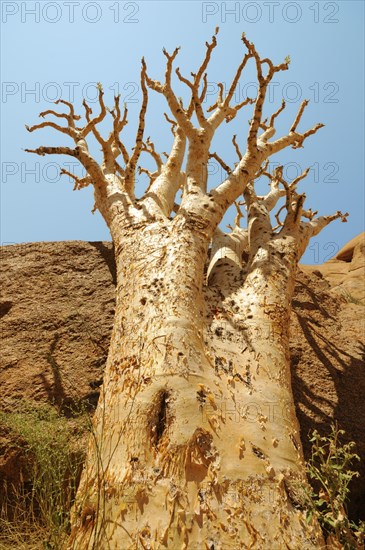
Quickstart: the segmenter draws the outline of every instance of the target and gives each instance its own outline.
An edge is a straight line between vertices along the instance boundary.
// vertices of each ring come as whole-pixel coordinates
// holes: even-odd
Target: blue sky
[[[275,76],[265,111],[268,115],[279,107],[282,97],[288,102],[277,128],[278,135],[287,131],[302,100],[311,99],[299,129],[307,129],[317,122],[325,123],[325,128],[306,141],[304,149],[284,151],[271,162],[284,164],[284,173],[289,180],[310,165],[312,169],[300,188],[307,193],[307,205],[325,215],[339,210],[351,212],[348,223],[334,222],[313,240],[302,261],[306,263],[322,263],[354,236],[364,230],[364,3],[360,1],[325,1],[173,2],[65,1],[1,2],[2,48],[2,88],[1,111],[2,117],[1,244],[40,241],[81,240],[110,240],[109,232],[98,212],[92,215],[93,197],[90,187],[75,193],[67,177],[59,177],[59,168],[70,168],[67,157],[39,157],[25,153],[22,149],[45,145],[70,144],[68,137],[48,129],[28,134],[23,124],[37,124],[39,112],[52,108],[52,101],[61,97],[73,101],[81,115],[84,96],[97,111],[95,82],[103,83],[106,104],[112,106],[114,93],[119,93],[129,107],[129,123],[125,132],[125,142],[130,147],[133,142],[140,103],[139,74],[141,56],[145,56],[150,77],[162,79],[165,59],[161,51],[164,46],[170,51],[177,45],[182,47],[176,63],[185,76],[196,69],[204,53],[204,43],[219,25],[219,44],[214,54],[208,76],[209,94],[207,105],[213,102],[217,82],[229,83],[244,53],[240,37],[243,30],[262,55],[270,57],[276,63],[282,62],[288,53],[291,57],[290,70]],[[251,107],[245,107],[233,123],[220,127],[212,147],[230,164],[235,160],[231,137],[235,132],[244,149]],[[151,91],[146,135],[150,135],[159,151],[169,150],[171,134],[163,119],[164,100]],[[255,74],[251,66],[242,77],[237,94],[237,100],[254,93]],[[216,163],[210,165],[210,186],[217,185],[224,175]],[[184,89],[176,82],[177,95],[184,95]],[[148,167],[150,160],[142,157],[141,164]],[[140,189],[145,182],[140,178]]]

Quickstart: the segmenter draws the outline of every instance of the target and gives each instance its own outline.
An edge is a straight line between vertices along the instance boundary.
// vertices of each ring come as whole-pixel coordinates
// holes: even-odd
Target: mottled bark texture
[[[316,521],[307,522],[301,491],[306,483],[299,431],[292,397],[288,340],[289,318],[296,266],[311,237],[336,217],[346,221],[346,215],[316,217],[316,213],[303,208],[305,196],[297,192],[297,185],[307,171],[291,183],[284,182],[282,166],[268,172],[268,157],[287,147],[297,148],[323,125],[319,124],[301,134],[297,129],[308,101],[303,102],[288,134],[274,141],[275,121],[285,107],[285,102],[264,121],[262,115],[267,88],[275,73],[288,69],[289,59],[278,66],[260,55],[243,34],[244,56],[226,94],[221,84],[216,103],[207,109],[202,108],[207,92],[207,67],[217,42],[217,32],[207,45],[203,62],[189,81],[176,69],[177,77],[187,86],[192,97],[186,107],[172,89],[172,69],[178,50],[166,56],[165,83],[152,80],[142,59],[141,82],[142,100],[135,145],[130,154],[119,137],[127,121],[127,109],[121,112],[118,96],[111,111],[113,125],[109,137],[104,140],[97,127],[107,115],[101,86],[99,90],[100,114],[93,118],[90,107],[84,102],[86,124],[79,128],[73,106],[63,100],[69,114],[49,110],[40,115],[66,119],[64,127],[46,120],[28,131],[50,126],[74,139],[75,147],[43,147],[30,151],[39,154],[68,154],[80,160],[88,174],[82,180],[73,175],[76,190],[92,183],[95,191],[95,203],[109,227],[115,247],[118,280],[115,321],[101,396],[94,419],[85,467],[73,512],[69,549],[203,549],[218,550],[249,548],[320,548],[324,543]],[[223,121],[230,122],[242,107],[251,104],[253,111],[243,154],[234,135],[233,142],[238,158],[232,170],[210,147],[215,132]],[[164,162],[150,139],[143,140],[149,88],[165,97],[171,114],[165,116],[174,136],[171,151]],[[232,106],[233,95],[247,63],[257,66],[258,96]],[[225,180],[209,192],[207,164],[213,156],[228,173]],[[147,173],[151,183],[142,198],[135,197],[135,176],[138,171]],[[234,227],[226,234],[218,226],[230,206],[237,209]],[[102,165],[91,156],[86,139],[91,133],[103,149]],[[259,176],[267,177],[271,188],[266,196],[257,196],[254,184]],[[154,173],[138,166],[141,154],[151,155],[157,167]],[[242,207],[246,208],[247,228],[241,229]]]

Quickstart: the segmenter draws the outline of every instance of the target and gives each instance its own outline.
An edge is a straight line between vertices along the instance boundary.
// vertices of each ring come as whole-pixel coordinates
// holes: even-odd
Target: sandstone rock
[[[97,388],[101,384],[102,370],[107,354],[114,310],[114,285],[115,271],[111,243],[59,242],[15,245],[1,248],[1,261],[2,292],[1,297],[2,348],[0,381],[2,389],[0,399],[0,407],[9,409],[16,400],[25,398],[37,401],[53,401],[64,409],[82,400],[92,408],[97,402]]]
[[[307,265],[301,265],[302,270],[308,273],[320,272],[328,281],[332,287],[332,291],[343,296],[350,302],[358,302],[365,305],[365,231],[351,240],[340,250],[334,258],[319,266]]]

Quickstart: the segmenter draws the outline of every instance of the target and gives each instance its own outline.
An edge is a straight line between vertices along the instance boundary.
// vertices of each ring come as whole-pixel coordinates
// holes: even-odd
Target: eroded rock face
[[[365,305],[365,231],[351,240],[340,250],[334,258],[319,266],[307,265],[301,267],[307,273],[312,273],[324,276],[330,283],[332,292],[342,295],[349,301],[355,302],[359,302]]]
[[[301,436],[306,457],[310,457],[310,446],[307,435],[315,428],[322,434],[328,434],[331,422],[336,420],[340,428],[345,430],[348,440],[356,441],[358,453],[361,457],[362,465],[355,464],[362,476],[353,483],[353,494],[351,498],[351,513],[356,517],[364,517],[365,481],[365,404],[364,400],[365,384],[364,360],[365,356],[365,329],[364,306],[346,302],[344,298],[332,292],[328,281],[302,272],[298,274],[293,302],[293,312],[291,317],[290,340],[292,367],[292,382],[298,417],[301,428]]]
[[[111,243],[58,242],[15,245],[1,248],[1,267],[2,289],[0,306],[3,344],[1,358],[1,407],[8,409],[17,399],[31,399],[37,401],[52,401],[64,407],[83,400],[92,408],[97,402],[97,388],[101,383],[103,367],[107,356],[111,328],[113,323],[115,268]]]
[[[96,405],[113,322],[115,291],[115,268],[111,243],[71,241],[73,242],[34,243],[1,247],[1,286],[0,315],[1,319],[0,408],[9,411],[22,399],[38,402],[52,402],[71,416],[73,407],[84,403],[91,411]],[[364,308],[359,301],[364,299],[364,239],[359,235],[340,251],[335,259],[321,266],[302,266],[303,270],[298,273],[291,325],[292,381],[305,452],[309,454],[308,432],[315,428],[327,434],[332,420],[336,419],[340,427],[346,430],[348,439],[354,440],[358,444],[357,452],[362,456],[361,479],[354,484],[351,507],[353,518],[361,516],[361,503],[365,498],[365,433]],[[5,477],[16,480],[19,470],[16,466],[17,456],[11,447],[11,439],[5,431],[0,431],[0,484]],[[345,290],[356,299],[349,302]]]

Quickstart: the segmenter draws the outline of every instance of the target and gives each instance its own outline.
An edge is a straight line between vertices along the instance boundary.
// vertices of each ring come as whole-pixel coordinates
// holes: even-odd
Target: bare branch
[[[276,220],[278,225],[272,229],[274,230],[272,231],[276,231],[278,228],[283,226],[284,224],[284,222],[281,222],[279,217],[281,212],[282,212],[285,207],[285,205],[282,205],[281,207],[275,215]]]
[[[303,143],[305,139],[311,135],[314,135],[320,128],[324,127],[324,124],[320,123],[319,122],[316,126],[302,134],[300,134],[298,139],[296,140],[292,146],[293,149],[295,149],[303,147]]]
[[[254,258],[258,249],[266,243],[270,239],[272,232],[272,226],[269,212],[264,203],[256,194],[252,183],[249,183],[245,188],[243,194],[245,199],[248,217],[249,250],[249,261]]]
[[[188,117],[191,118],[194,108],[199,122],[202,127],[205,124],[206,120],[202,107],[202,102],[205,96],[207,88],[207,77],[206,70],[210,61],[212,52],[217,44],[216,36],[219,31],[219,27],[216,27],[215,32],[210,43],[206,41],[206,53],[203,61],[196,74],[191,73],[194,79],[193,83],[183,80],[192,90],[192,96],[187,111]],[[201,95],[199,98],[199,88],[202,76],[203,78],[203,90]],[[178,75],[180,79],[179,73]]]
[[[243,214],[241,209],[240,206],[242,206],[245,204],[244,202],[234,201],[234,204],[236,208],[237,213],[235,217],[234,223],[235,227],[240,227],[240,221],[243,217],[244,219],[244,214]]]
[[[204,73],[203,78],[203,88],[201,94],[199,98],[200,103],[204,103],[203,102],[205,99],[207,91],[208,84],[207,77],[207,73]]]
[[[307,196],[303,193],[304,194],[295,194],[295,200],[292,204],[293,215],[293,222],[299,225],[301,220],[302,215],[303,207],[306,197]]]
[[[177,125],[174,134],[174,140],[170,155],[167,156],[167,160],[165,164],[161,166],[161,169],[158,175],[151,183],[145,194],[143,201],[153,201],[154,207],[168,217],[173,209],[177,191],[181,188],[185,181],[185,175],[181,171],[182,163],[184,158],[186,139],[183,130]]]
[[[192,83],[187,79],[181,75],[179,68],[177,68],[176,73],[180,81],[186,84],[190,88],[192,93],[192,97],[191,101],[187,110],[187,114],[189,117],[193,114],[194,107],[197,117],[200,126],[204,127],[206,120],[202,107],[200,99],[198,95],[198,84],[196,74],[195,76],[194,83]]]
[[[65,113],[59,113],[53,110],[47,110],[42,112],[38,115],[43,118],[46,116],[51,115],[52,115],[58,118],[63,118],[69,121],[71,116]],[[81,116],[77,115],[75,115],[72,120],[77,120],[81,119]]]
[[[262,173],[261,164],[273,154],[289,146],[294,148],[301,147],[305,139],[319,130],[323,125],[319,124],[303,133],[293,132],[271,143],[269,139],[275,134],[274,124],[276,119],[285,107],[285,102],[273,113],[269,119],[262,120],[262,110],[267,90],[267,86],[276,72],[289,69],[290,57],[286,58],[284,63],[276,66],[267,58],[261,59],[254,46],[243,34],[242,39],[248,50],[248,54],[255,59],[259,88],[255,104],[253,117],[250,122],[250,127],[247,142],[247,149],[243,156],[234,137],[233,141],[239,161],[234,170],[230,173],[228,178],[223,182],[212,192],[218,205],[225,210],[244,192],[247,185]],[[266,204],[272,208],[279,198],[284,195],[283,190],[279,188],[277,182],[276,187],[266,198]],[[292,127],[296,129],[305,107],[305,101],[300,109]],[[262,66],[267,64],[268,68],[266,76],[263,75]],[[258,137],[259,127],[265,131]],[[212,108],[218,105],[219,101]]]
[[[90,122],[91,120],[92,109],[91,108],[86,102],[85,98],[82,103],[85,109],[85,117],[87,122]]]
[[[289,146],[295,149],[303,146],[304,139],[314,134],[325,125],[321,123],[317,124],[312,128],[303,133],[298,133],[296,129],[300,121],[306,106],[308,105],[308,101],[304,100],[301,105],[294,122],[291,127],[289,133],[273,142],[266,142],[276,132],[273,126],[268,129],[259,139],[263,149],[266,153],[267,157]],[[283,108],[284,101],[281,108],[277,112],[272,115],[271,119],[275,118]]]
[[[181,75],[179,67],[178,66],[175,70],[176,73],[180,81],[187,85],[193,92],[194,89],[194,84],[192,83],[186,78]]]
[[[285,109],[286,103],[284,99],[282,99],[282,103],[279,109],[274,113],[272,115],[270,118],[269,127],[274,127],[275,118]]]
[[[67,175],[72,178],[75,182],[73,190],[79,190],[93,183],[92,178],[89,176],[82,178],[77,177],[76,175],[64,169],[61,169],[60,174],[61,175]]]
[[[266,148],[266,156],[271,156],[271,155],[280,151],[289,146],[295,149],[303,146],[304,140],[311,135],[315,134],[320,128],[324,127],[324,124],[318,123],[312,128],[301,134],[301,133],[294,132],[280,138],[273,142],[267,143]]]
[[[171,84],[171,79],[172,65],[174,60],[178,54],[180,47],[177,47],[171,55],[167,52],[165,48],[163,48],[163,53],[167,59],[167,62],[165,76],[165,84]]]
[[[98,116],[93,119],[90,119],[90,114],[92,114],[91,108],[87,105],[85,99],[83,103],[86,111],[86,117],[88,122],[86,126],[81,130],[81,137],[84,138],[88,135],[89,132],[93,130],[98,137],[102,139],[100,135],[96,129],[96,125],[100,123],[104,119],[106,115],[106,110],[103,98],[104,93],[101,86],[99,86],[99,103],[101,110]]]
[[[230,106],[230,102],[236,89],[242,73],[248,61],[253,55],[251,51],[245,55],[242,61],[238,67],[227,94],[223,101],[223,84],[218,84],[219,92],[217,102],[208,109],[207,112],[211,112],[215,109],[214,113],[209,117],[208,122],[212,128],[216,129],[224,119],[228,122],[232,120],[237,115],[238,110],[249,103],[253,103],[252,99],[248,98],[235,106],[234,107]]]
[[[265,161],[258,171],[255,176],[255,179],[257,179],[264,175],[269,178],[272,183],[273,177],[270,173],[269,173],[266,171],[269,163],[269,159],[266,159]],[[277,170],[281,168],[281,169],[284,167],[279,167],[274,170],[274,178],[277,171]]]
[[[124,127],[128,122],[127,117],[128,113],[128,109],[125,103],[124,108],[123,117],[121,117],[120,102],[120,95],[114,97],[114,109],[110,110],[109,111],[113,118],[113,130],[110,134],[108,140],[111,144],[116,134],[118,135],[122,131]]]
[[[157,171],[153,172],[149,171],[149,170],[144,168],[140,166],[138,166],[138,174],[140,175],[143,173],[145,173],[148,177],[150,179],[150,183],[146,191],[146,193],[148,193],[151,187],[151,186],[158,176],[159,175]]]
[[[223,99],[224,87],[223,83],[217,83],[218,89],[218,96],[217,100],[213,105],[208,108],[207,107],[207,112],[211,112],[218,107],[218,105],[222,104],[223,103]]]
[[[148,137],[145,143],[142,144],[142,151],[148,152],[153,158],[154,159],[158,169],[160,171],[162,167],[163,163],[161,158],[159,154],[156,152],[155,147],[153,143],[150,138],[151,137]]]
[[[177,123],[176,121],[169,118],[167,114],[168,113],[164,113],[164,116],[167,122],[169,122],[171,125],[171,130],[174,135],[175,135],[175,129],[177,125]],[[166,156],[168,157],[167,153]]]
[[[231,173],[232,170],[231,169],[216,152],[209,154],[209,158],[214,158],[228,174]]]
[[[41,123],[40,124],[31,126],[25,125],[27,131],[31,133],[32,132],[39,129],[47,127],[50,127],[56,130],[69,136],[75,140],[77,140],[78,135],[76,131],[72,128],[68,127],[62,127],[51,121],[45,121]]]
[[[263,105],[265,100],[268,85],[276,72],[287,70],[289,67],[290,58],[286,59],[284,63],[276,66],[267,58],[261,60],[253,43],[249,42],[243,32],[242,39],[252,57],[255,59],[259,88],[255,104],[253,116],[251,120],[248,138],[248,149],[253,151],[256,147],[256,143],[258,131],[261,125]],[[262,64],[267,64],[269,68],[265,77],[263,76],[262,69]]]
[[[216,35],[217,35],[219,31],[219,27],[216,27],[214,35],[212,36],[212,40],[210,43],[206,41],[206,54],[204,59],[195,76],[194,83],[195,85],[199,86],[201,79],[207,68],[210,61],[212,52],[214,48],[215,48],[217,44]]]
[[[239,196],[243,194],[245,189],[249,182],[253,180],[259,166],[259,161],[257,166],[254,164],[248,167],[247,160],[247,152],[241,159],[234,169],[223,182],[216,187],[211,193],[217,206],[222,210],[222,213],[226,212],[230,206]]]
[[[110,111],[113,118],[113,130],[110,134],[108,139],[108,143],[112,148],[114,159],[116,159],[121,153],[125,164],[127,165],[129,161],[129,156],[126,148],[120,139],[119,135],[128,121],[127,120],[128,110],[126,105],[124,105],[124,109],[123,118],[121,118],[121,114],[119,102],[120,100],[120,96],[115,96],[114,101],[115,101],[115,105],[114,109]],[[124,176],[124,170],[123,173]]]
[[[310,169],[308,168],[300,175],[291,182],[290,185],[282,178],[282,171],[283,167],[278,167],[280,168],[275,170],[274,175],[275,179],[272,184],[275,182],[276,188],[279,183],[283,184],[286,197],[285,205],[279,211],[276,216],[279,225],[283,225],[287,228],[299,226],[303,212],[303,206],[305,199],[305,194],[298,194],[296,191],[297,184],[308,175]],[[283,208],[286,208],[287,214],[284,223],[280,222],[278,217]],[[277,187],[276,194],[280,196],[280,191]],[[275,190],[273,192],[275,195]],[[270,196],[270,192],[268,196]]]
[[[304,100],[301,104],[301,105],[298,112],[293,124],[292,125],[290,129],[290,132],[296,132],[296,129],[300,121],[304,111],[309,102],[308,100]]]
[[[273,174],[269,174],[266,170],[268,163],[268,159],[258,173],[258,177],[264,175],[270,179],[270,190],[268,194],[261,199],[268,211],[274,210],[273,209],[281,197],[285,196],[286,192],[287,184],[282,180],[283,166],[276,167]],[[280,188],[279,184],[283,182],[284,188]],[[282,209],[279,210],[279,215]]]
[[[240,65],[239,65],[235,75],[230,86],[228,93],[224,101],[225,105],[228,106],[234,94],[238,84],[239,80],[244,69],[248,61],[252,56],[252,54],[250,53],[245,55]]]
[[[327,216],[322,216],[311,221],[307,222],[310,226],[312,230],[312,236],[316,235],[326,226],[333,221],[337,219],[341,219],[341,222],[346,223],[349,215],[347,211],[344,215],[341,211],[337,211],[336,214],[331,215]]]
[[[103,171],[99,164],[93,158],[88,151],[86,145],[81,146],[77,146],[73,149],[64,146],[58,147],[46,147],[42,146],[36,149],[25,149],[26,152],[34,153],[44,157],[47,154],[62,154],[72,156],[78,159],[92,178],[96,186],[102,187],[107,184]]]
[[[300,238],[298,244],[299,259],[304,252],[311,238],[317,235],[328,225],[333,221],[339,219],[343,222],[347,222],[348,213],[343,214],[341,211],[337,211],[334,215],[322,216],[315,218],[308,222],[302,221],[300,225],[301,232],[300,233]]]
[[[139,158],[142,150],[145,124],[145,116],[147,108],[148,98],[148,94],[146,84],[146,64],[144,58],[142,58],[141,80],[140,79],[143,98],[139,116],[139,123],[136,136],[136,143],[132,155],[129,160],[125,170],[125,188],[129,193],[133,193],[134,189],[134,179],[136,167]]]
[[[310,170],[309,166],[307,169],[303,171],[301,175],[294,179],[290,185],[290,189],[294,189],[301,180],[305,178],[308,174]]]
[[[180,48],[176,48],[171,56],[164,48],[163,52],[167,60],[165,75],[165,83],[162,85],[159,81],[153,80],[148,76],[146,71],[145,77],[148,87],[164,95],[170,108],[172,114],[187,136],[191,137],[195,134],[195,130],[186,111],[184,109],[175,95],[171,87],[171,78],[172,64],[178,53]]]
[[[244,100],[240,103],[233,107],[227,107],[227,113],[225,117],[225,119],[227,123],[234,119],[238,111],[244,106],[248,104],[252,104],[253,102],[254,101],[250,98],[246,98],[248,99]]]
[[[74,139],[76,146],[74,149],[67,147],[40,147],[36,149],[26,149],[27,152],[31,152],[43,156],[47,154],[64,154],[75,157],[82,163],[86,170],[95,182],[95,185],[100,188],[107,185],[103,170],[95,160],[89,153],[87,144],[84,138],[87,133],[92,130],[98,134],[95,128],[96,123],[103,119],[106,112],[102,97],[103,93],[100,84],[99,89],[99,101],[101,108],[101,112],[99,116],[92,120],[90,118],[91,112],[91,108],[84,102],[86,114],[87,124],[83,129],[74,128],[74,120],[77,119],[77,115],[75,115],[73,106],[68,102],[63,100],[59,100],[55,103],[62,103],[69,107],[70,112],[68,119],[69,127],[65,128],[51,122],[46,121],[41,124],[26,129],[31,131],[48,126],[68,135]],[[100,136],[101,143],[105,143]]]
[[[78,115],[75,115],[74,108],[73,104],[67,101],[62,99],[59,99],[54,102],[56,104],[61,104],[59,103],[66,105],[69,109],[70,113],[69,116],[71,119],[72,120],[78,120],[82,117]]]
[[[302,217],[304,217],[310,220],[312,220],[318,213],[318,211],[314,211],[310,208],[307,210],[302,210]]]
[[[72,156],[77,158],[78,156],[77,151],[68,147],[48,147],[42,146],[35,149],[24,149],[25,152],[33,153],[41,156],[45,156],[47,154],[62,154]]]
[[[101,146],[103,153],[103,165],[109,170],[114,170],[123,173],[123,170],[115,159],[118,155],[118,149],[116,149],[110,139],[105,140],[101,135],[97,127],[98,124],[105,118],[107,110],[106,109],[103,98],[103,92],[101,84],[98,84],[99,96],[100,114],[93,119],[91,119],[92,109],[87,104],[85,100],[82,102],[85,109],[85,116],[88,124],[81,130],[81,134],[82,140],[91,131],[95,138]]]
[[[307,211],[302,210],[305,198],[305,194],[298,194],[296,191],[297,184],[308,175],[310,168],[308,168],[300,175],[289,184],[284,180],[282,174],[283,170],[283,166],[279,166],[274,171],[274,173],[271,177],[270,191],[266,197],[263,197],[263,202],[268,210],[272,210],[279,198],[285,195],[286,197],[286,202],[275,215],[278,225],[272,230],[276,231],[279,227],[284,227],[287,229],[298,227],[301,221],[302,216],[312,219],[315,214],[311,210]],[[284,208],[287,212],[284,222],[281,222],[279,217]],[[284,190],[279,188],[280,182],[284,186]],[[265,172],[264,175],[269,176],[271,175]]]
[[[240,161],[243,155],[242,154],[237,143],[237,138],[236,133],[234,136],[233,134],[232,142],[235,148],[239,161]]]

